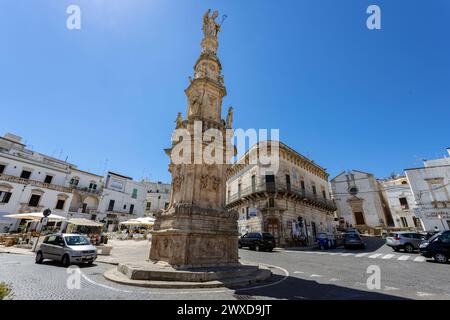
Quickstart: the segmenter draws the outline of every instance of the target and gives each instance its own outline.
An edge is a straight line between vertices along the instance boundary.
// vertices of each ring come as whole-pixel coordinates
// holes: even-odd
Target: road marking
[[[361,254],[357,254],[356,257],[362,257],[367,255],[370,253],[359,253]]]
[[[332,278],[328,280],[332,282],[340,281],[341,280],[336,278]]]
[[[302,299],[303,300],[304,299],[308,299],[306,297],[300,296],[294,296],[294,298],[298,299]]]
[[[332,252],[334,253],[328,253],[331,255],[338,255],[340,253],[336,252]]]
[[[373,258],[373,259],[377,258],[383,254],[374,254],[368,257],[369,258]]]
[[[390,291],[399,290],[399,288],[387,286],[385,286],[384,289],[386,291]]]
[[[108,289],[114,291],[128,293],[134,293],[148,295],[185,295],[194,293],[199,294],[224,293],[235,293],[241,291],[245,291],[264,288],[276,285],[288,279],[290,274],[289,271],[279,266],[272,265],[260,263],[267,267],[277,268],[282,271],[284,275],[281,279],[275,282],[251,287],[236,289],[235,290],[229,289],[211,290],[191,291],[190,290],[173,292],[171,291],[143,291],[132,291],[120,289],[105,285],[90,279],[81,271],[80,272],[81,276],[88,282],[94,285]]]
[[[411,257],[407,255],[402,255],[402,256],[398,258],[398,260],[403,261],[405,261],[409,259]]]
[[[421,256],[417,257],[413,260],[416,262],[423,262],[427,259],[425,257]]]
[[[313,274],[309,277],[314,277],[319,278],[317,277],[322,277],[322,276],[317,274]]]
[[[341,254],[341,256],[351,256],[356,254],[353,253],[345,253]]]
[[[384,256],[383,255],[382,259],[390,259],[394,257],[396,255],[392,254],[388,254]]]
[[[417,296],[422,297],[428,296],[432,296],[436,294],[431,293],[421,292],[417,292]]]
[[[304,272],[300,271],[294,271],[294,274],[304,274]]]

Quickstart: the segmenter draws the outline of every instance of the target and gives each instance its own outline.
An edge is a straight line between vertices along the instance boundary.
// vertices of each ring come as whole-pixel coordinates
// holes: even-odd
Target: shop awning
[[[148,225],[150,226],[154,224],[155,219],[150,217],[140,217],[142,218],[132,219],[119,223],[123,225],[130,225],[128,226],[136,225],[134,226],[143,225]]]
[[[44,216],[42,212],[35,212],[31,213],[13,214],[7,215],[2,216],[6,218],[17,219],[21,219],[38,221],[41,220]],[[55,214],[52,214],[48,217],[50,222],[57,222],[61,221],[66,220],[66,218]]]
[[[82,218],[72,218],[68,220],[68,223],[75,225],[82,226],[102,227],[103,227],[104,224],[99,222]]]

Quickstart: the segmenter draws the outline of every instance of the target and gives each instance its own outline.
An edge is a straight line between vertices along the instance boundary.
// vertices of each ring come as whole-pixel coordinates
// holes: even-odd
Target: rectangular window
[[[13,193],[8,192],[0,191],[0,203],[8,203],[12,194]]]
[[[304,194],[305,190],[305,184],[304,180],[301,180],[300,185],[301,183],[301,190]]]
[[[290,175],[287,175],[285,176],[286,180],[286,186],[288,191],[291,191],[291,184]]]
[[[326,192],[325,190],[322,190],[322,194],[324,199],[327,199]]]
[[[165,209],[167,209],[169,205],[169,203],[167,201],[165,204]]]
[[[59,199],[57,202],[55,209],[59,210],[63,210],[64,209],[65,201],[66,200]]]
[[[312,189],[314,196],[318,195],[317,194],[316,186],[314,185],[313,184]]]
[[[25,179],[29,179],[31,175],[31,172],[29,171],[23,170],[20,176],[20,178]]]
[[[39,195],[32,194],[30,198],[28,206],[29,205],[31,207],[37,207],[39,204],[41,196]]]
[[[403,197],[401,198],[399,198],[399,200],[400,204],[403,209],[409,209],[409,207],[408,203],[407,198]]]
[[[238,184],[238,198],[242,197],[241,196],[241,184]]]
[[[405,217],[401,217],[402,227],[407,228],[408,226],[407,219]]]
[[[46,175],[44,182],[44,183],[49,184],[53,183],[52,182],[53,176],[50,175]]]
[[[251,181],[252,192],[256,192],[256,177],[257,176],[253,175],[252,174]]]
[[[130,205],[129,214],[133,214],[134,210],[134,204],[132,204]]]
[[[93,182],[91,182],[89,186],[89,189],[94,190],[98,189],[97,188],[97,184]]]
[[[265,176],[266,186],[266,191],[271,192],[275,192],[275,175],[267,175]]]
[[[133,199],[137,199],[138,191],[139,190],[135,188],[134,190],[133,188],[132,197]]]
[[[4,174],[3,173],[6,167],[5,165],[0,164],[0,174]]]
[[[151,208],[151,202],[147,202],[146,207],[147,210],[150,210]]]
[[[86,213],[87,211],[87,203],[83,203],[82,206],[82,213]]]
[[[108,211],[113,211],[114,209],[115,200],[110,200],[108,208]]]
[[[275,203],[274,198],[269,198],[269,204],[268,202],[269,208],[274,208],[275,207]]]

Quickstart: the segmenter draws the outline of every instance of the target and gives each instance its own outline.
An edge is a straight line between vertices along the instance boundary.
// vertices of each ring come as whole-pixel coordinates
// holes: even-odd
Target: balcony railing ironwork
[[[238,192],[230,196],[227,200],[227,204],[230,204],[239,200],[245,197],[260,193],[281,193],[290,194],[301,197],[304,200],[308,200],[317,202],[319,204],[326,206],[331,210],[335,210],[336,206],[333,200],[324,198],[315,193],[306,191],[306,190],[301,188],[297,188],[289,184],[286,184],[274,182],[268,182],[266,183],[262,183],[250,186],[242,189]]]

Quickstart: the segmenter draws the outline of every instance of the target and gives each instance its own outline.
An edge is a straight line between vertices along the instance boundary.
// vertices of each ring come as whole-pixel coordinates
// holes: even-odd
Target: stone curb
[[[270,278],[272,274],[270,270],[264,269],[259,270],[255,276],[240,277],[232,279],[228,279],[221,281],[195,282],[167,281],[137,280],[132,280],[120,272],[116,268],[108,270],[104,274],[104,278],[113,282],[125,285],[142,287],[153,288],[176,289],[185,289],[208,288],[213,288],[228,287],[232,288],[239,287],[244,287],[261,282]]]

